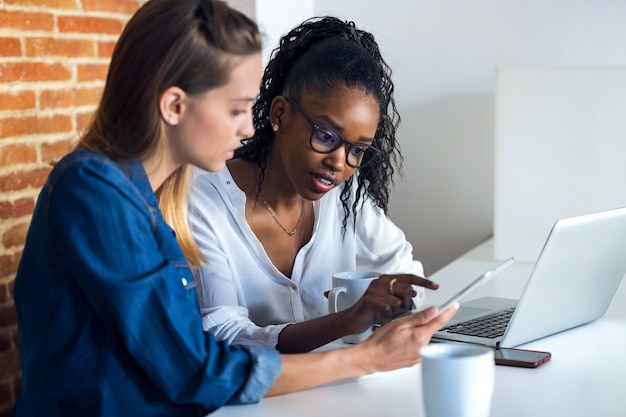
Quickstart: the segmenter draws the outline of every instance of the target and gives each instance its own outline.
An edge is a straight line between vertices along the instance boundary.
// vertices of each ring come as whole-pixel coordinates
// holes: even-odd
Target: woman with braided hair
[[[181,244],[185,241],[186,216],[177,205],[190,165],[209,171],[221,171],[242,137],[254,134],[251,108],[258,91],[262,71],[260,34],[255,23],[219,0],[148,0],[128,22],[113,52],[102,99],[93,120],[73,151],[55,164],[38,198],[15,281],[15,305],[17,309],[22,385],[13,416],[202,416],[224,405],[256,402],[266,395],[283,394],[335,381],[413,365],[420,360],[419,351],[456,311],[451,309],[436,317],[436,307],[393,322],[358,346],[340,350],[294,355],[281,354],[273,348],[236,346],[221,342],[203,328],[194,281]]]
[[[194,256],[188,257],[194,265],[205,329],[232,343],[275,347],[282,352],[306,352],[346,335],[355,334],[388,322],[422,302],[423,288],[436,289],[437,285],[423,278],[422,264],[413,259],[412,248],[403,234],[386,215],[392,176],[401,159],[395,136],[400,118],[395,105],[390,69],[383,59],[373,35],[355,27],[354,23],[328,16],[309,19],[283,36],[264,72],[260,94],[253,107],[255,135],[247,139],[224,169],[217,173],[196,171],[190,199],[189,221],[197,246]],[[331,276],[337,272],[355,270],[386,272],[374,282],[354,307],[329,315],[325,292],[331,288]]]

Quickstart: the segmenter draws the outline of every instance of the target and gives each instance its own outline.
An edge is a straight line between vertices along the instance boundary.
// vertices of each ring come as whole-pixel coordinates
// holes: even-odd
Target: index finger
[[[439,284],[425,278],[416,275],[410,274],[398,274],[393,276],[400,282],[415,285],[426,288],[430,289],[435,290],[439,288]]]

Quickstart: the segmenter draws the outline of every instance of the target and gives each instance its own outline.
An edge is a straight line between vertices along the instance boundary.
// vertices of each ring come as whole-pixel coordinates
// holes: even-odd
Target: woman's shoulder
[[[62,157],[59,161],[55,163],[48,180],[49,183],[54,184],[58,182],[63,178],[63,181],[70,179],[77,181],[88,178],[93,174],[106,175],[104,174],[113,175],[121,172],[117,166],[110,158],[98,153],[90,151],[81,150],[79,151],[74,151]]]
[[[125,176],[138,175],[145,175],[141,162],[136,159],[129,159],[120,161],[116,161],[107,156],[97,152],[85,150],[77,150],[71,152],[60,159],[54,166],[53,171],[60,173],[71,171],[90,170],[95,172],[108,173],[112,175],[121,175]]]
[[[60,187],[65,188],[74,188],[76,192],[102,192],[107,189],[115,190],[124,194],[128,193],[137,197],[137,193],[147,199],[153,195],[147,176],[140,161],[131,159],[117,162],[103,154],[90,151],[80,150],[69,153],[56,163],[48,179],[48,186],[52,189]]]

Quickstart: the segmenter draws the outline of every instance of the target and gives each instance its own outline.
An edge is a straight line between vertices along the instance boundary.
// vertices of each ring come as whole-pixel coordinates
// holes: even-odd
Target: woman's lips
[[[327,175],[319,174],[310,174],[312,178],[314,187],[316,191],[322,193],[326,193],[331,190],[335,187],[337,182],[336,178]]]

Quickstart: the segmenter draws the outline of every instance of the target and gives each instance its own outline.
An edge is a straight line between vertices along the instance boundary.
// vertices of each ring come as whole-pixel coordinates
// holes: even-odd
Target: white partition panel
[[[526,69],[502,68],[497,71],[495,113],[495,178],[494,247],[496,259],[514,256],[521,261],[535,261],[553,224],[559,218],[618,207],[626,205],[626,68],[542,68]]]

